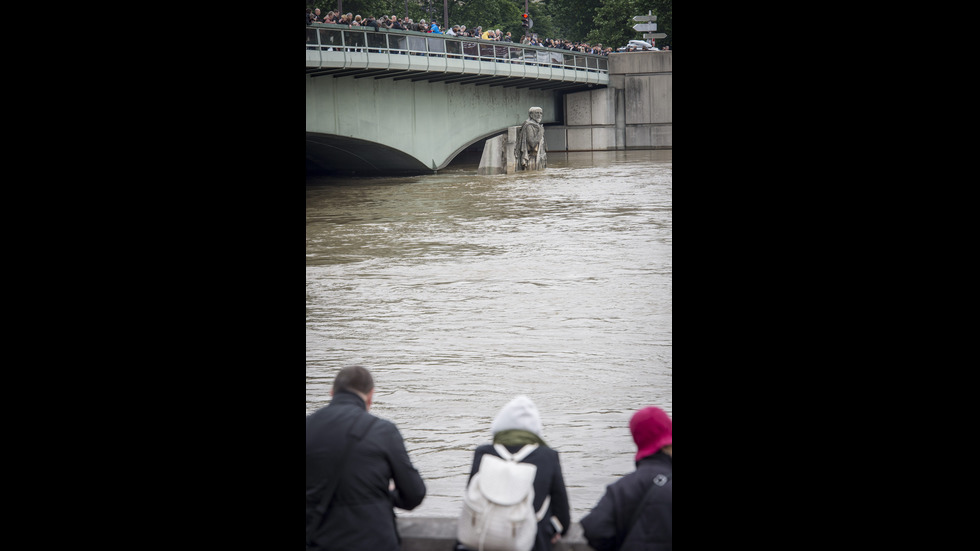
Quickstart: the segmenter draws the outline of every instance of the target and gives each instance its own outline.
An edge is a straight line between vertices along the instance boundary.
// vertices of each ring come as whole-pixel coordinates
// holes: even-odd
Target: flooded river
[[[672,163],[670,150],[609,152],[549,153],[547,171],[479,177],[476,157],[453,164],[437,174],[395,178],[308,177],[306,191],[306,414],[327,404],[334,375],[341,365],[362,364],[372,371],[377,389],[372,413],[396,423],[404,436],[410,457],[426,482],[428,494],[421,506],[401,516],[457,516],[475,446],[491,441],[490,423],[499,409],[517,394],[529,395],[541,411],[544,440],[559,452],[575,522],[588,513],[607,485],[635,468],[628,420],[635,410],[652,404],[672,413]]]

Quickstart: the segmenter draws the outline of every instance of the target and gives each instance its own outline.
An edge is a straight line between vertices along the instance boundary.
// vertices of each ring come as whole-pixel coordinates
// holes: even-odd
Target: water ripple
[[[486,177],[465,168],[421,177],[336,180],[307,185],[307,253],[306,298],[307,414],[327,404],[336,368],[356,362],[370,367],[377,383],[373,413],[396,423],[429,490],[425,502],[414,511],[399,514],[419,516],[456,516],[475,446],[491,441],[490,423],[500,407],[518,393],[530,396],[541,410],[544,439],[559,452],[576,521],[595,504],[607,484],[633,470],[634,447],[627,427],[630,415],[645,404],[672,410],[672,182],[669,150],[549,155],[549,169],[541,173]]]

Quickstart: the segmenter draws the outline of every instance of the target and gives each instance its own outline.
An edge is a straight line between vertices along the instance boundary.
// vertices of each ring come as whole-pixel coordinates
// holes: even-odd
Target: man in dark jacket
[[[672,421],[663,410],[655,407],[648,407],[635,412],[630,422],[630,429],[638,448],[636,456],[636,470],[607,487],[606,492],[589,514],[579,521],[589,545],[597,551],[672,551]]]
[[[398,551],[400,544],[393,507],[410,510],[421,504],[426,492],[425,484],[410,459],[399,431],[392,422],[368,414],[374,395],[373,378],[368,370],[360,366],[349,366],[341,369],[334,382],[330,404],[306,417],[307,550],[380,551]],[[320,510],[323,496],[332,482],[336,484],[332,499],[325,510]],[[348,445],[350,450],[342,468],[342,458]],[[338,477],[341,467],[345,473]]]

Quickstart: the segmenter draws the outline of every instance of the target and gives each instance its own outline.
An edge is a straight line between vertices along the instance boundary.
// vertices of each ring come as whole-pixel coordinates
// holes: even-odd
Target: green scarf
[[[529,444],[537,444],[543,446],[548,446],[538,435],[528,431],[517,429],[511,429],[498,432],[494,435],[493,444],[501,444],[507,446],[521,446]]]

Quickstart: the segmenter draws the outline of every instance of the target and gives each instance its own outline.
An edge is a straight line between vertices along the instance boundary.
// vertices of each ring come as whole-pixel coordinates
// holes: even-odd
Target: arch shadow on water
[[[356,138],[308,132],[306,136],[306,172],[308,176],[342,175],[349,176],[406,176],[430,174],[447,167],[461,154],[467,158],[472,158],[475,151],[478,156],[486,140],[502,133],[504,128],[479,137],[471,142],[460,147],[446,162],[444,166],[435,168],[427,167],[412,156],[401,151],[382,144]]]
[[[330,174],[353,175],[415,175],[433,172],[412,156],[393,148],[377,143],[356,138],[307,132],[306,141],[306,166],[308,175],[325,175]]]

